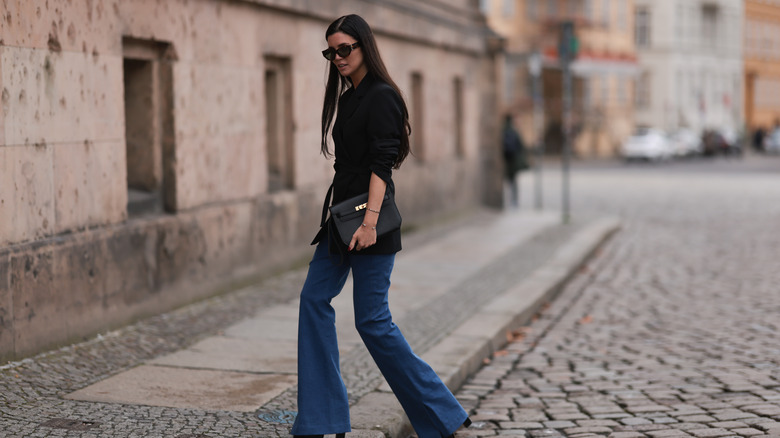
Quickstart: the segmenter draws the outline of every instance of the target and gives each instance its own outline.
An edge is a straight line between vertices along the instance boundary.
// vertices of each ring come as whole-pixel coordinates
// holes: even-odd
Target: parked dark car
[[[703,156],[728,155],[741,155],[741,148],[737,136],[731,135],[727,136],[719,130],[709,129],[703,132],[702,136]]]

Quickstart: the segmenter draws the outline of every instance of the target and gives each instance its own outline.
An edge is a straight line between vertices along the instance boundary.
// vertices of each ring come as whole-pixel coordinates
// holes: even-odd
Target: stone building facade
[[[321,108],[327,69],[322,54],[326,25],[341,14],[358,13],[372,24],[389,71],[404,92],[411,111],[413,157],[395,174],[399,205],[406,224],[412,226],[501,198],[496,133],[498,124],[492,88],[494,72],[482,17],[476,1],[348,0],[126,0],[50,1],[3,0],[0,34],[0,314],[0,359],[16,358],[92,335],[215,293],[218,289],[307,260],[312,250],[309,244],[319,224],[323,197],[332,176],[332,162],[319,155]]]

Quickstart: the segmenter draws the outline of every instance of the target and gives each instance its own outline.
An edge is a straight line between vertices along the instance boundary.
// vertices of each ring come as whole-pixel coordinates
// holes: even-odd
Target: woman
[[[408,111],[397,87],[390,77],[379,54],[373,34],[367,23],[358,15],[346,15],[334,21],[326,31],[327,49],[322,53],[330,63],[322,116],[321,153],[330,156],[327,139],[331,126],[335,149],[335,173],[332,189],[334,204],[362,193],[369,193],[363,224],[354,234],[348,245],[344,245],[326,220],[312,243],[317,245],[300,298],[298,345],[298,415],[291,432],[295,437],[317,437],[334,433],[341,437],[350,430],[348,395],[340,374],[334,310],[329,302],[339,294],[351,269],[354,283],[353,297],[356,327],[370,353],[400,402],[420,438],[450,437],[461,425],[470,423],[467,414],[432,369],[413,352],[392,319],[388,306],[388,292],[395,254],[401,249],[400,229],[378,238],[375,229],[385,191],[395,192],[391,169],[398,169],[410,151]]]

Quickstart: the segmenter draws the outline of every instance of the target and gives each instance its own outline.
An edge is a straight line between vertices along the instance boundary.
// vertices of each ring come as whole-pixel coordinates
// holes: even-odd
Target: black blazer
[[[339,99],[336,119],[331,132],[335,147],[335,174],[333,182],[333,204],[367,192],[369,187],[370,176],[373,172],[387,183],[387,190],[396,193],[392,178],[392,168],[398,154],[404,127],[403,120],[403,104],[401,98],[391,86],[367,74],[356,88],[349,88]],[[401,250],[400,230],[396,230],[378,239],[375,245],[354,253],[359,254],[391,254]],[[346,246],[338,239],[335,229],[331,229],[330,221],[321,229],[311,244],[316,244],[330,234],[328,241],[332,252],[346,251]]]

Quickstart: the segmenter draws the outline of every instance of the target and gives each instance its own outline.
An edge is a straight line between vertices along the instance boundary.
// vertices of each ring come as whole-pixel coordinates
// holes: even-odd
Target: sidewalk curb
[[[620,219],[613,217],[604,217],[588,224],[556,252],[550,260],[531,274],[528,278],[485,304],[468,319],[440,342],[422,355],[423,359],[428,362],[451,390],[457,390],[467,378],[481,367],[484,359],[507,344],[507,333],[519,328],[528,322],[544,304],[553,299],[581,267],[621,226]],[[400,405],[385,383],[376,390],[360,399],[351,409],[354,430],[347,436],[357,438],[406,438],[414,432]]]

